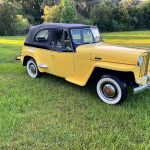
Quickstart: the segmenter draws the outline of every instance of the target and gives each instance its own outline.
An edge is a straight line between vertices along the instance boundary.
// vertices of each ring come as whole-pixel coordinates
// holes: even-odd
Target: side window
[[[72,37],[75,43],[83,43],[81,31],[80,29],[75,29],[71,31],[72,35]]]
[[[60,50],[59,49],[61,50],[63,47],[63,30],[52,30],[51,35],[51,39],[50,44],[52,48]]]
[[[94,40],[92,35],[91,30],[87,29],[84,29],[83,32],[83,37],[84,43],[90,43],[94,41],[92,40]]]
[[[38,33],[35,38],[35,41],[38,42],[48,42],[49,34],[49,30],[45,29],[47,30],[43,30]]]

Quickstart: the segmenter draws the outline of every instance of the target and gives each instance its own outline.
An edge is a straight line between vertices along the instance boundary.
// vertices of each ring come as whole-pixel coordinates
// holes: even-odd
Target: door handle
[[[95,60],[101,60],[103,58],[97,57],[95,57]]]

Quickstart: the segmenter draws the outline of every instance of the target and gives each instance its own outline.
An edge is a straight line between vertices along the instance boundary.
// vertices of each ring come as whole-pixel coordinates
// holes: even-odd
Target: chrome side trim
[[[48,65],[44,64],[39,64],[38,67],[43,68],[48,68]]]

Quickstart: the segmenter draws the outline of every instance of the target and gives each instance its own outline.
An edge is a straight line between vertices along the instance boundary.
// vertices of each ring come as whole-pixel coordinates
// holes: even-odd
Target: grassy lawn
[[[132,32],[127,32],[107,33],[103,34],[105,42],[111,43],[114,44],[123,45],[135,47],[139,47],[150,48],[150,31],[136,31]]]
[[[15,60],[15,57],[19,55],[21,50],[21,46],[25,37],[0,37],[0,149],[8,150],[15,149],[20,149],[31,150],[35,149],[46,150],[68,150],[66,149],[75,150],[98,150],[105,149],[103,150],[122,149],[150,149],[150,110],[149,106],[150,102],[150,92],[146,91],[137,95],[133,95],[131,89],[127,98],[121,105],[115,106],[107,105],[101,102],[97,96],[95,88],[91,85],[87,85],[86,87],[80,87],[69,83],[60,78],[49,75],[44,75],[38,79],[32,79],[27,75],[26,70],[21,64]],[[150,31],[142,31],[140,32],[129,32],[107,33],[103,34],[104,40],[109,43],[123,45],[143,47],[147,48],[150,47]]]

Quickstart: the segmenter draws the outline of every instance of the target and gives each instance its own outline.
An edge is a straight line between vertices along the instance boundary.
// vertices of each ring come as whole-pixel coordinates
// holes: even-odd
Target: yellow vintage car
[[[43,73],[47,73],[55,75],[64,78],[69,82],[76,84],[80,86],[85,86],[88,81],[92,77],[97,81],[96,86],[96,90],[100,100],[108,104],[118,104],[126,98],[127,92],[127,87],[133,85],[135,86],[133,90],[135,94],[145,89],[150,88],[150,80],[148,71],[149,57],[149,52],[145,50],[139,49],[120,47],[122,46],[116,46],[104,43],[97,27],[93,26],[78,24],[49,23],[31,27],[25,42],[22,50],[21,59],[23,66],[26,66],[28,74],[31,78],[35,78],[39,77]]]

